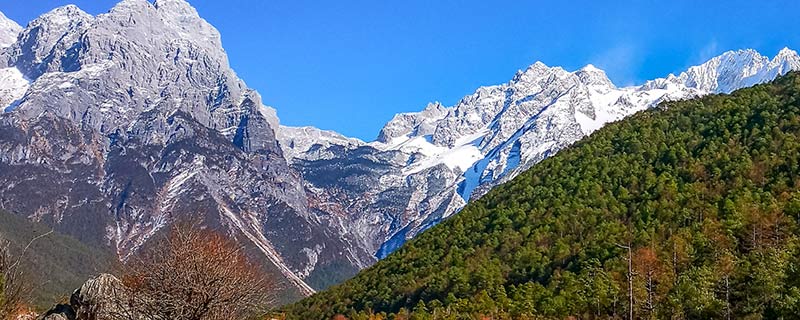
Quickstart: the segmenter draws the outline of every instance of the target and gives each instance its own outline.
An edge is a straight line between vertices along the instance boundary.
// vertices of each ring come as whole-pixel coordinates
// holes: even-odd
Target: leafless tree
[[[633,268],[633,264],[632,247],[629,241],[627,245],[618,244],[616,245],[620,248],[627,250],[627,258],[625,259],[627,263],[627,271],[626,275],[628,295],[629,302],[628,303],[628,313],[629,311],[628,320],[634,320],[634,302],[633,283],[633,279],[635,275],[635,272]]]
[[[243,319],[250,317],[272,302],[275,283],[262,272],[259,266],[249,261],[242,247],[228,237],[213,231],[200,229],[196,224],[179,224],[171,229],[166,237],[156,240],[126,265],[122,281],[125,300],[121,301],[116,318],[164,320],[192,320]]]
[[[24,307],[30,304],[30,295],[31,291],[30,282],[26,277],[29,276],[23,270],[21,266],[24,255],[34,242],[43,237],[50,235],[52,231],[33,238],[16,257],[11,254],[10,249],[10,243],[0,237],[0,319],[9,319],[14,317],[22,312]]]
[[[17,279],[19,274],[12,268],[13,261],[9,252],[7,243],[2,243],[0,246],[0,319],[9,319],[17,310],[21,302],[21,296],[23,292],[23,288]]]

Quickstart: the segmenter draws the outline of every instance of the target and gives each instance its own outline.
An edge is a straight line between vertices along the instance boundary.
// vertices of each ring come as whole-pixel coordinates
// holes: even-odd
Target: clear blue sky
[[[517,71],[538,60],[572,70],[591,63],[603,68],[617,85],[633,84],[683,69],[729,49],[752,48],[771,56],[785,46],[800,50],[800,30],[797,23],[800,1],[793,0],[777,1],[698,1],[694,0],[550,1],[425,0],[384,1],[256,0],[193,0],[193,4],[203,17],[219,29],[232,66],[247,83],[261,93],[266,104],[274,106],[285,125],[312,125],[372,141],[382,125],[398,112],[421,110],[428,101],[440,101],[450,106],[479,86],[504,83]],[[23,25],[35,17],[57,6],[73,3],[92,14],[106,12],[117,1],[105,0],[2,0],[0,11]]]

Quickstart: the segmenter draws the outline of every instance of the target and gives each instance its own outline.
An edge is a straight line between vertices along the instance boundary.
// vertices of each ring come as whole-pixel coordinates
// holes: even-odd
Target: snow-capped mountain
[[[279,125],[274,110],[262,105],[260,96],[243,82],[229,66],[219,33],[184,0],[123,0],[105,14],[91,16],[73,5],[57,8],[30,22],[0,54],[0,186],[0,208],[50,225],[91,245],[107,248],[124,259],[134,254],[145,242],[175,221],[191,219],[230,233],[274,271],[283,275],[296,291],[305,295],[349,276],[376,260],[371,253],[359,249],[348,236],[336,232],[310,207],[301,175],[289,166],[274,134]]]
[[[22,96],[27,88],[28,82],[16,68],[0,68],[0,112]],[[15,43],[19,34],[23,29],[16,22],[8,18],[0,11],[0,51],[8,47]]]
[[[8,18],[0,11],[0,48],[5,48],[16,42],[18,34],[22,31],[22,27],[14,21]]]
[[[783,49],[772,60],[753,50],[730,51],[679,74],[648,81],[643,85],[620,88],[614,85],[602,70],[590,65],[572,72],[538,62],[519,72],[508,83],[478,88],[473,94],[464,97],[454,106],[446,107],[438,103],[430,103],[420,112],[398,114],[382,128],[376,141],[366,144],[337,144],[329,139],[309,147],[309,140],[304,141],[303,150],[293,150],[292,144],[282,143],[294,166],[304,174],[308,188],[335,200],[365,249],[381,258],[418,233],[459,210],[466,202],[478,198],[495,186],[512,178],[533,165],[609,123],[654,106],[663,101],[684,99],[715,93],[722,93],[768,81],[791,70],[800,70],[800,58],[795,51]],[[362,189],[349,193],[342,190],[353,190],[350,181],[319,178],[319,172],[356,167],[362,183]]]
[[[355,138],[349,138],[333,131],[322,130],[314,127],[297,127],[279,126],[277,137],[283,146],[285,144],[284,153],[285,157],[289,160],[297,158],[301,156],[307,158],[312,157],[323,157],[315,152],[322,152],[332,146],[342,146],[348,148],[354,148],[363,146],[367,143]]]

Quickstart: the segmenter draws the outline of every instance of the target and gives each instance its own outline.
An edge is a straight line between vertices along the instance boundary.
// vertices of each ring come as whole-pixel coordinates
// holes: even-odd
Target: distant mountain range
[[[785,48],[772,60],[752,50],[731,51],[684,72],[631,87],[617,88],[600,69],[590,66],[571,72],[537,62],[502,85],[482,87],[449,108],[433,102],[420,112],[397,115],[381,130],[377,140],[369,143],[312,127],[296,128],[281,126],[274,109],[264,106],[258,93],[247,86],[230,67],[218,33],[184,0],[123,0],[106,14],[92,16],[71,5],[54,9],[23,27],[0,15],[0,186],[0,209],[41,222],[94,247],[106,248],[124,260],[174,220],[202,218],[208,226],[225,230],[270,263],[268,269],[284,277],[294,293],[306,295],[347,278],[398,248],[407,240],[459,211],[464,205],[604,125],[667,100],[678,100],[714,93],[721,93],[763,82],[800,67],[798,53]]]
[[[467,205],[459,214],[419,235],[394,253],[347,281],[283,309],[286,319],[332,319],[338,314],[354,319],[704,319],[794,318],[800,308],[800,222],[800,195],[798,191],[800,154],[800,73],[793,72],[770,83],[738,90],[729,95],[714,95],[683,101],[661,103],[656,109],[644,111],[604,127]]]
[[[350,220],[346,224],[367,251],[383,257],[422,231],[460,210],[469,201],[478,198],[497,185],[507,181],[544,159],[609,123],[654,106],[663,101],[688,99],[713,93],[728,93],[736,89],[768,81],[791,70],[800,70],[800,58],[796,52],[786,48],[770,59],[753,50],[729,51],[683,73],[649,81],[642,85],[618,88],[610,81],[604,71],[590,65],[573,72],[538,62],[519,72],[506,84],[478,88],[474,93],[463,98],[455,106],[445,107],[438,103],[431,103],[421,112],[398,114],[383,127],[376,141],[367,143],[311,128],[281,128],[278,138],[290,163],[303,174],[308,189],[329,205],[322,210],[338,212]]]

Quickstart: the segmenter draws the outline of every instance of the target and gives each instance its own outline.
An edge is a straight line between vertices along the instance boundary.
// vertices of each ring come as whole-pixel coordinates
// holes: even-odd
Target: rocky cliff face
[[[73,6],[60,7],[29,23],[0,55],[3,111],[0,124],[0,208],[46,223],[85,242],[111,247],[123,260],[136,252],[139,247],[172,222],[183,219],[200,219],[209,225],[226,231],[265,257],[303,294],[313,293],[313,287],[322,287],[332,268],[342,273],[332,276],[341,279],[374,261],[370,254],[348,243],[353,240],[331,231],[327,223],[310,208],[300,174],[289,167],[275,137],[275,112],[262,105],[259,95],[244,84],[230,68],[218,33],[183,0],[123,0],[109,12],[94,17]],[[321,276],[316,270],[328,270]]]
[[[800,58],[796,52],[785,48],[775,58],[764,57],[752,49],[727,52],[683,73],[649,81],[642,85],[622,88],[616,87],[601,70],[591,65],[572,72],[538,62],[519,72],[506,84],[479,88],[453,106],[445,107],[438,103],[430,103],[422,112],[398,114],[381,130],[376,141],[369,143],[338,143],[346,139],[320,139],[318,135],[304,135],[302,145],[288,143],[288,137],[279,138],[294,167],[304,174],[307,188],[324,204],[332,204],[323,210],[339,212],[365,250],[383,257],[420,232],[457,211],[469,201],[480,197],[491,189],[598,129],[605,124],[656,105],[661,101],[685,99],[713,93],[728,93],[737,89],[768,81],[791,70],[800,70]],[[351,172],[333,180],[331,172]],[[295,133],[291,139],[301,139]]]

